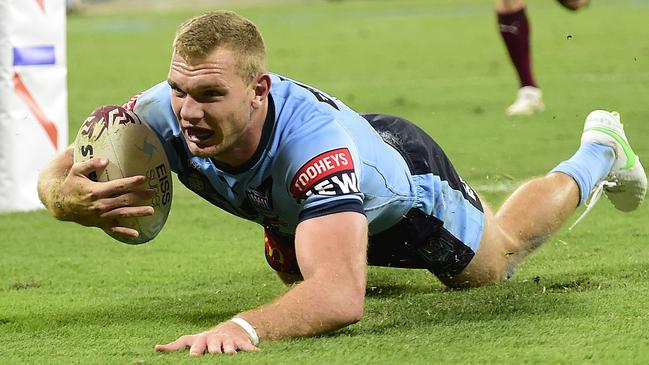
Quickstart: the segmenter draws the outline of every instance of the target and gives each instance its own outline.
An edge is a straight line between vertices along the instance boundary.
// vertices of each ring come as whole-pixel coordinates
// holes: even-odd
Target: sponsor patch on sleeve
[[[301,167],[292,179],[290,189],[293,196],[298,199],[305,199],[314,194],[318,195],[331,196],[356,193],[360,192],[359,184],[350,152],[347,148],[340,148],[325,152],[311,159]]]

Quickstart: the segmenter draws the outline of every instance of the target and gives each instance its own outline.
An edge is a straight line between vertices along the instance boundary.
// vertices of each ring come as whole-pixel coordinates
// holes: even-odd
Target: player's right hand
[[[127,237],[138,237],[138,231],[125,227],[120,227],[117,222],[117,218],[149,216],[155,212],[152,206],[138,206],[137,203],[154,197],[155,189],[143,188],[142,184],[146,181],[146,176],[135,176],[104,182],[95,182],[88,177],[109,165],[107,160],[98,158],[73,164],[68,173],[59,187],[56,202],[59,219],[76,222],[83,225],[98,227],[107,232],[111,232],[123,235]]]

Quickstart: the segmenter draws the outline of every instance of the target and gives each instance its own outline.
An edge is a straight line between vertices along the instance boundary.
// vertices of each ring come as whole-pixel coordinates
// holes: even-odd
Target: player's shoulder
[[[136,112],[137,114],[144,113],[150,110],[154,110],[171,106],[170,101],[170,87],[166,81],[162,81],[146,90],[135,95],[127,102],[122,106],[127,109]]]
[[[275,107],[276,119],[280,128],[285,131],[296,132],[301,135],[314,133],[318,134],[329,133],[331,129],[347,125],[351,126],[359,123],[361,116],[335,97],[311,85],[277,74],[270,74],[272,79],[270,94]]]
[[[163,81],[134,96],[127,102],[123,106],[127,109],[134,111],[140,118],[148,124],[162,136],[172,133],[177,126],[176,118],[172,108],[170,99],[171,91],[170,87],[166,81]]]
[[[287,109],[292,112],[303,110],[312,112],[317,111],[326,114],[333,114],[341,111],[342,103],[338,99],[315,87],[306,83],[292,79],[282,75],[271,73],[271,94],[281,105],[282,109]]]

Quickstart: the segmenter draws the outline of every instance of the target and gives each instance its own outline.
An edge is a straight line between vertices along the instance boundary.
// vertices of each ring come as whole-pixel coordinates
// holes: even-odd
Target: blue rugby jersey
[[[413,175],[401,154],[383,140],[367,120],[338,100],[314,88],[272,73],[268,113],[258,149],[251,160],[243,166],[232,168],[207,158],[196,157],[190,153],[171,106],[171,90],[166,82],[162,82],[132,99],[126,106],[133,110],[159,134],[173,170],[187,187],[215,205],[233,214],[258,223],[277,232],[293,236],[299,222],[313,217],[345,211],[363,212],[368,218],[370,236],[382,232],[393,226],[412,208],[417,208],[440,219],[447,230],[475,251],[482,235],[483,217],[482,211],[467,200],[460,191],[433,173]]]

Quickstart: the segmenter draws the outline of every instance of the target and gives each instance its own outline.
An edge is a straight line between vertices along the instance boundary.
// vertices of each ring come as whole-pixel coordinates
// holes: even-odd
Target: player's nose
[[[192,124],[198,124],[202,120],[204,115],[203,110],[200,103],[196,101],[189,95],[184,99],[180,112],[180,117],[184,120]]]

